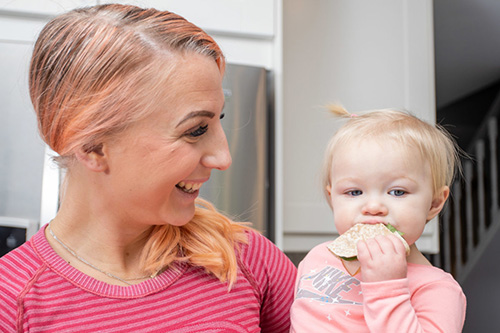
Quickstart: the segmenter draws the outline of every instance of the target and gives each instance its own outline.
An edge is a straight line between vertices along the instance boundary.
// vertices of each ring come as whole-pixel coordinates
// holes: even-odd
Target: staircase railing
[[[452,184],[451,197],[441,216],[440,253],[431,257],[433,264],[452,274],[460,282],[464,281],[495,236],[500,227],[499,192],[499,148],[498,121],[500,114],[500,92],[499,92],[483,122],[466,152],[472,158],[464,158],[462,162],[463,168],[463,176]]]

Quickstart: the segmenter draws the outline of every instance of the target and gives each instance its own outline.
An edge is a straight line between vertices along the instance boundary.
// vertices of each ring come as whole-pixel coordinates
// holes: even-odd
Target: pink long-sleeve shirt
[[[226,285],[200,268],[185,264],[178,264],[154,278],[138,284],[126,287],[107,284],[85,275],[68,264],[53,251],[41,230],[28,242],[0,259],[0,332],[197,332],[289,332],[289,309],[293,299],[293,288],[296,271],[295,267],[277,247],[264,237],[254,232],[248,232],[249,245],[242,245],[238,256],[239,264],[238,280],[229,293]]]
[[[342,265],[341,260],[334,256],[327,248],[328,242],[315,246],[299,265],[294,302],[291,309],[291,332],[381,332],[388,333],[443,332],[448,333],[461,332],[465,318],[466,300],[461,288],[451,275],[436,267],[409,263],[407,278],[373,283],[362,283],[360,273],[351,276]]]

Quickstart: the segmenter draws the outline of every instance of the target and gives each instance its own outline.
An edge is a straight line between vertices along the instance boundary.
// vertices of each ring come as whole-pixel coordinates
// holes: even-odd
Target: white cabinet
[[[275,5],[275,0],[147,0],[145,1],[137,0],[135,1],[118,1],[121,3],[134,4],[140,6],[148,6],[163,10],[168,10],[183,16],[187,19],[206,30],[217,33],[247,35],[259,37],[272,37],[274,33],[275,17],[274,11]],[[101,1],[101,3],[113,2],[117,1]]]
[[[78,7],[91,5],[95,5],[97,2],[96,0],[90,1],[92,0],[0,0],[0,11],[10,11],[30,13],[34,13],[38,15],[46,14],[47,15],[52,15],[60,13]]]
[[[228,62],[236,64],[259,66],[275,71],[280,65],[279,54],[281,50],[280,39],[275,38],[278,31],[281,0],[147,0],[109,1],[103,0],[98,3],[121,3],[172,11],[184,17],[209,33],[221,47]]]

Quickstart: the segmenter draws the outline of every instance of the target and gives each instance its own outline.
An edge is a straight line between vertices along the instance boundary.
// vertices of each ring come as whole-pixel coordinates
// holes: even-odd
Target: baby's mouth
[[[198,190],[202,185],[204,183],[187,183],[183,181],[181,181],[175,186],[178,188],[182,190],[183,192],[191,194]]]

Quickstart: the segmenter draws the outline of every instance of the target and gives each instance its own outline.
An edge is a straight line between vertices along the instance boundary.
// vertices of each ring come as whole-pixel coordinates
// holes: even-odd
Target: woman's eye
[[[347,194],[351,196],[358,196],[362,195],[363,192],[360,190],[350,190],[352,191],[348,191]]]
[[[191,132],[188,133],[189,136],[194,137],[198,137],[202,135],[207,132],[208,128],[208,125],[204,125],[206,126],[200,126],[195,130]]]
[[[392,190],[388,193],[391,195],[396,196],[402,196],[406,194],[407,193],[403,190]]]

